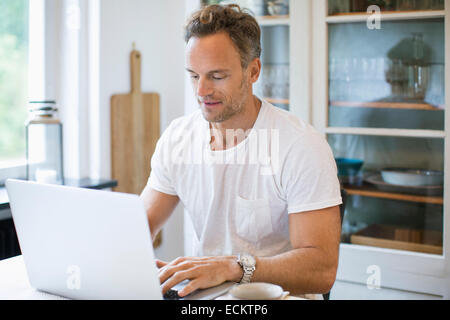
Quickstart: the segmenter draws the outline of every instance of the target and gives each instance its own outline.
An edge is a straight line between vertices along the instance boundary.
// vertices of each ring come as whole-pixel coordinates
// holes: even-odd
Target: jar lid
[[[30,104],[56,104],[56,101],[52,100],[45,100],[41,101],[29,101]]]
[[[37,115],[44,116],[51,116],[58,110],[54,105],[57,103],[54,101],[31,101],[29,102],[31,109],[30,107],[29,111]]]

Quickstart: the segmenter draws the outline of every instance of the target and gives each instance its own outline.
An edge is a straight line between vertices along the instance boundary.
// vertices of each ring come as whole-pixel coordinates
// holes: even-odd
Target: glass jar
[[[56,117],[57,110],[54,101],[34,101],[30,103],[30,117],[26,125],[26,140],[27,162],[27,180],[37,181],[41,183],[60,184],[64,184],[63,167],[62,123]]]
[[[408,96],[413,99],[423,100],[425,96],[428,87],[429,77],[429,65],[426,63],[424,49],[425,51],[425,46],[423,38],[423,34],[419,33],[413,33],[412,44],[412,59],[407,62],[408,82]]]

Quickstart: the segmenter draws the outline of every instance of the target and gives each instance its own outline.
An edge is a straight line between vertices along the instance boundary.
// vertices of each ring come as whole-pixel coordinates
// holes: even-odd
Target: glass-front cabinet
[[[341,277],[348,281],[363,282],[363,266],[376,265],[391,279],[380,284],[389,287],[426,292],[448,297],[449,287],[446,258],[448,240],[448,191],[445,186],[449,176],[447,130],[449,125],[446,100],[446,74],[449,52],[448,1],[417,1],[321,0],[314,4],[315,43],[315,71],[324,71],[322,81],[316,81],[315,93],[319,94],[312,107],[322,109],[315,111],[314,123],[324,131],[335,156],[342,189],[346,195],[345,212],[342,228],[342,268]],[[348,271],[359,267],[355,277]],[[401,282],[399,277],[415,279]],[[434,280],[427,283],[427,277]],[[323,52],[316,53],[321,47]],[[443,282],[438,284],[439,277]]]
[[[444,17],[440,18],[382,22],[382,29],[375,31],[368,28],[366,22],[329,24],[328,30],[329,81],[328,140],[335,154],[342,184],[348,195],[346,206],[346,218],[343,225],[343,241],[349,243],[443,255],[443,239],[444,144],[445,129],[444,58],[445,54]]]

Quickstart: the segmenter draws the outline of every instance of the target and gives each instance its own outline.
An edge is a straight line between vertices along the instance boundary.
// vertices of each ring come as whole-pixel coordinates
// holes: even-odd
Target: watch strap
[[[251,281],[251,279],[256,268],[254,264],[253,265],[249,265],[244,263],[241,258],[242,255],[239,255],[238,260],[239,265],[240,265],[243,270],[243,275],[239,283],[242,284],[250,283]]]
[[[255,270],[255,267],[251,267],[251,268],[243,266],[243,272],[244,270],[243,276],[240,282],[240,284],[244,284],[252,282],[251,281],[251,279]]]

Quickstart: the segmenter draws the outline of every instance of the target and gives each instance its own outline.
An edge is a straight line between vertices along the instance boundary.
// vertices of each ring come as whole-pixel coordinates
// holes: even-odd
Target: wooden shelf
[[[350,189],[344,188],[348,195],[358,195],[367,197],[380,198],[394,200],[399,200],[403,201],[414,202],[434,204],[443,205],[443,197],[432,197],[412,195],[400,194],[390,193],[378,191],[371,191],[354,189]]]
[[[431,196],[414,195],[381,191],[370,185],[366,184],[360,187],[355,187],[348,185],[344,184],[344,189],[348,195],[357,195],[366,197],[386,199],[420,203],[426,203],[430,204],[443,205],[444,201],[443,197]]]
[[[443,14],[443,10],[419,10],[397,11],[383,11],[382,9],[381,14],[384,15],[415,15],[420,16],[439,15]],[[371,13],[369,13],[361,11],[362,12],[349,12],[337,13],[327,16],[329,17],[342,16],[346,16],[371,15]]]
[[[436,107],[430,104],[424,103],[399,102],[367,102],[345,101],[330,101],[329,105],[333,107],[342,107],[365,108],[375,108],[394,109],[417,110],[442,111],[444,110],[442,106]]]
[[[436,231],[431,231],[408,229],[403,229],[386,225],[372,225],[352,235],[350,242],[353,244],[400,250],[428,253],[431,254],[442,254],[443,250],[442,242],[443,236],[442,232]]]
[[[325,128],[325,134],[333,134],[356,135],[370,136],[387,137],[393,137],[416,138],[443,139],[446,137],[446,132],[438,130],[430,130],[408,129],[397,129],[377,128],[373,128],[347,127],[329,127]]]
[[[265,98],[263,99],[272,104],[290,104],[290,103],[289,99],[279,99],[269,98]]]
[[[425,19],[441,18],[445,17],[445,10],[422,10],[418,11],[387,11],[381,12],[381,17],[382,21],[410,20]],[[362,22],[366,22],[368,17],[372,15],[371,13],[359,12],[352,13],[342,13],[331,15],[325,18],[327,23],[341,23]]]
[[[276,16],[263,16],[257,17],[257,19],[258,23],[262,26],[272,26],[283,25],[287,26],[290,25],[290,19],[289,15],[280,15]]]

